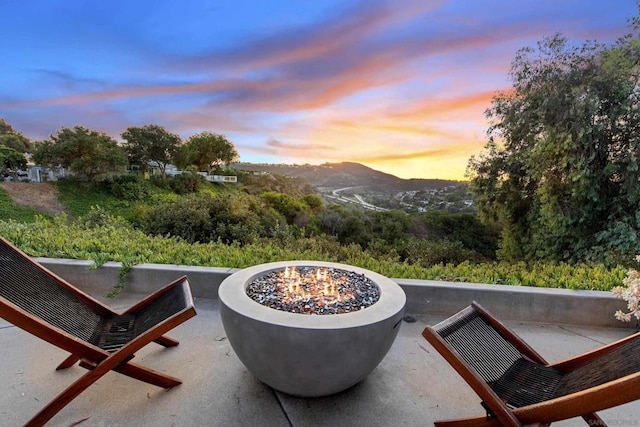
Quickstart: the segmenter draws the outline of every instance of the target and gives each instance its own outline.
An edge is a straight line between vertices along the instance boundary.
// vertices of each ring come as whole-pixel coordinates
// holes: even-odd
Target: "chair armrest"
[[[640,399],[640,372],[588,389],[525,407],[514,409],[513,413],[521,420],[523,424],[538,422],[547,423],[592,413],[625,404]]]
[[[136,330],[135,335],[138,335],[160,323],[170,318],[180,314],[184,315],[188,318],[196,315],[193,299],[190,289],[188,280],[186,276],[183,276],[157,291],[130,308],[124,314],[130,314],[136,316]]]
[[[634,334],[600,347],[588,352],[548,365],[549,367],[557,369],[564,372],[570,372],[594,360],[599,358],[610,351],[622,346],[634,340],[640,340],[640,332],[633,333]]]

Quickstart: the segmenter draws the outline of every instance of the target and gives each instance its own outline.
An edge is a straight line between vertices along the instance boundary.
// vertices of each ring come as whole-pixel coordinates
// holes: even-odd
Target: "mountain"
[[[348,162],[340,163],[327,163],[319,165],[296,165],[274,164],[238,163],[233,165],[234,169],[258,172],[262,171],[280,175],[304,179],[318,189],[335,189],[347,187],[358,187],[365,188],[371,191],[414,191],[436,189],[441,189],[453,185],[464,184],[460,181],[435,179],[403,179],[390,174],[378,171],[358,163]]]

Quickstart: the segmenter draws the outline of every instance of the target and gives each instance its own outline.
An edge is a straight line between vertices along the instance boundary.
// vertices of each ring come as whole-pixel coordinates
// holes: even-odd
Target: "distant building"
[[[26,171],[29,182],[36,182],[53,181],[74,175],[68,171],[64,168],[47,168],[39,166],[33,165],[27,165],[27,171]]]
[[[217,175],[204,175],[206,180],[211,182],[222,183],[237,183],[237,176]]]

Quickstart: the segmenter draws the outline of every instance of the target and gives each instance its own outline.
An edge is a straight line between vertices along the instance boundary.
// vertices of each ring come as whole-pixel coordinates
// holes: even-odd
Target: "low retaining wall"
[[[615,311],[626,307],[625,301],[614,297],[608,292],[524,287],[406,279],[393,279],[404,289],[407,299],[406,314],[435,314],[448,316],[468,305],[472,301],[476,301],[503,320],[613,327],[636,327],[635,322],[625,323],[617,321],[613,315]],[[233,268],[201,267],[175,265],[143,264],[132,268],[127,277],[124,288],[129,292],[147,294],[183,275],[188,276],[194,298],[217,299],[218,286],[227,277],[238,270]],[[109,293],[116,284],[121,263],[109,262],[96,269],[90,269],[93,261],[45,258],[35,258],[44,266],[86,292],[96,295]]]

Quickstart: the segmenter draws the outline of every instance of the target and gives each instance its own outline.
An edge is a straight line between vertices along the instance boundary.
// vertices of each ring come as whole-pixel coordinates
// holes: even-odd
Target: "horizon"
[[[368,166],[361,163],[348,161],[323,162],[318,164],[304,163],[275,163],[255,162],[241,161],[233,162],[229,165],[233,168],[233,164],[248,164],[257,166],[280,167],[287,167],[298,168],[316,166],[320,167],[324,166],[328,166],[349,164],[353,164],[366,167],[378,173],[384,173],[403,180],[419,180],[442,181],[453,181],[467,183],[470,181],[466,179],[427,178],[402,178],[392,173],[379,170],[374,167]]]
[[[637,15],[637,0],[619,0],[613,8],[609,3],[584,0],[551,1],[528,0],[515,3],[502,0],[486,2],[404,0],[400,3],[389,0],[329,0],[303,3],[245,1],[221,4],[200,0],[177,4],[168,0],[131,2],[120,0],[111,3],[36,0],[29,2],[10,0],[3,5],[4,33],[0,43],[5,54],[0,70],[4,83],[0,92],[0,116],[31,140],[46,139],[62,127],[81,126],[106,133],[118,140],[125,129],[154,123],[184,138],[206,130],[224,135],[234,144],[242,162],[276,164],[358,163],[403,179],[439,179],[463,181],[469,157],[480,153],[487,141],[484,111],[491,106],[492,96],[510,89],[509,70],[516,52],[560,32],[574,46],[591,39],[608,45],[630,31],[628,20]]]

